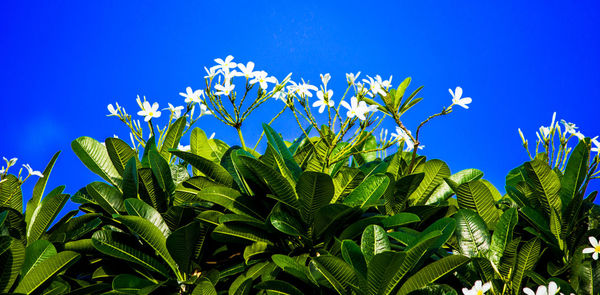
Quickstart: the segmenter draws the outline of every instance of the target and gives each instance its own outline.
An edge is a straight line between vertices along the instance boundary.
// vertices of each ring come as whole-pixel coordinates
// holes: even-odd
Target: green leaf
[[[26,275],[40,263],[45,260],[57,254],[57,252],[53,244],[45,240],[37,240],[27,247],[25,251],[25,260],[22,267],[21,272],[21,277],[24,277]]]
[[[105,183],[101,182],[94,182],[87,185],[86,188],[87,191],[100,206],[109,214],[119,214],[119,212],[124,212],[125,208],[123,202],[123,196],[119,190]]]
[[[122,179],[117,169],[116,169],[111,161],[106,148],[97,141],[89,137],[81,137],[74,140],[71,144],[72,149],[85,166],[93,172],[112,184],[118,187],[121,187]]]
[[[480,179],[484,175],[482,171],[475,169],[466,169],[453,174],[449,177],[447,179],[458,186],[471,181]],[[447,181],[444,181],[435,189],[425,204],[433,204],[445,200],[456,192],[449,186]]]
[[[343,166],[336,174],[333,180],[335,188],[335,192],[334,196],[331,201],[331,203],[335,203],[337,200],[346,196],[362,182],[365,176],[361,170],[357,168],[347,167]]]
[[[32,214],[31,220],[27,228],[27,243],[30,244],[40,238],[51,225],[66,203],[69,198],[69,195],[63,194],[60,193],[64,187],[60,187],[51,192],[44,198]]]
[[[209,141],[205,133],[202,129],[198,128],[194,128],[191,133],[190,138],[190,150],[193,154],[197,155],[214,162],[218,163],[221,159],[222,153],[219,147],[215,144]]]
[[[8,207],[13,209],[19,212],[22,212],[22,191],[20,185],[21,185],[17,177],[11,174],[7,174],[0,183],[0,207]]]
[[[179,118],[171,125],[169,127],[162,143],[160,147],[160,155],[169,163],[172,156],[169,151],[171,149],[175,149],[177,148],[186,125],[187,119],[185,116]]]
[[[153,207],[138,199],[129,198],[131,199],[125,199],[124,206],[128,214],[134,216],[138,216],[143,218],[147,220],[159,229],[163,234],[167,238],[171,233],[170,229],[165,222],[161,214],[155,209]]]
[[[292,214],[283,210],[286,210],[279,205],[275,205],[269,217],[271,224],[279,231],[288,235],[295,236],[306,236],[305,229],[300,220],[292,215]]]
[[[419,234],[416,237],[415,241],[409,244],[409,248],[415,247],[415,242],[418,242],[435,232],[439,232],[440,234],[437,240],[431,243],[431,248],[429,249],[435,250],[443,246],[451,237],[454,233],[456,229],[456,220],[452,218],[441,218],[436,221],[429,226]]]
[[[312,276],[309,272],[308,268],[304,264],[305,258],[301,260],[301,257],[292,257],[285,255],[280,254],[272,255],[272,259],[275,264],[284,271],[301,280],[307,283],[317,284],[314,281]]]
[[[231,186],[234,182],[232,177],[227,170],[218,164],[210,160],[194,154],[193,153],[175,150],[171,150],[171,153],[177,156],[187,162],[193,167],[197,169],[205,175],[210,179],[218,183],[222,184],[226,186]]]
[[[211,282],[206,278],[202,278],[200,281],[192,291],[192,295],[217,295],[217,292],[215,288]]]
[[[130,240],[125,234],[108,230],[101,230],[95,232],[92,237],[92,245],[101,253],[127,261],[135,263],[144,267],[149,270],[159,273],[168,278],[168,269],[157,259],[140,250],[136,240]]]
[[[296,190],[300,205],[299,211],[301,217],[306,224],[311,225],[318,210],[329,204],[333,197],[335,192],[334,185],[330,175],[318,172],[306,171],[300,175],[296,186]]]
[[[250,260],[252,257],[265,254],[271,250],[268,244],[263,242],[257,242],[245,247],[243,255],[245,263],[248,264]]]
[[[58,157],[61,151],[55,153],[51,159],[42,173],[44,177],[40,177],[36,183],[33,190],[32,197],[27,203],[25,218],[26,223],[29,223],[33,212],[39,204],[41,200],[45,190],[47,182],[50,176],[51,172]],[[20,212],[23,210],[12,207]]]
[[[138,174],[136,165],[138,161],[137,158],[131,158],[127,163],[124,169],[123,176],[123,199],[132,198],[138,198]]]
[[[362,235],[361,240],[361,250],[368,264],[374,256],[385,251],[389,251],[391,247],[390,243],[385,230],[379,225],[372,224],[365,228]]]
[[[341,253],[344,260],[353,267],[358,274],[363,274],[363,275],[367,273],[367,263],[363,254],[361,250],[361,247],[356,244],[353,240],[344,240],[341,244]]]
[[[589,145],[590,145],[589,139],[581,140],[570,155],[564,173],[564,175],[561,180],[561,187],[560,192],[561,203],[565,205],[569,204],[574,198],[578,197],[578,192],[586,177],[590,155]]]
[[[520,249],[518,256],[516,267],[513,274],[512,280],[513,293],[518,294],[521,289],[522,280],[526,271],[528,270],[532,270],[539,258],[541,246],[540,240],[536,238],[529,241]]]
[[[268,280],[260,283],[254,286],[256,288],[260,290],[264,290],[268,292],[274,292],[275,294],[296,295],[301,295],[305,294],[291,284],[285,281],[277,280]]]
[[[263,123],[263,128],[269,144],[283,157],[286,166],[292,173],[295,179],[299,179],[298,178],[302,172],[302,170],[299,166],[295,161],[292,154],[288,149],[280,135],[273,130],[267,123]]]
[[[559,193],[561,184],[559,178],[547,163],[537,159],[524,163],[525,170],[527,171],[527,182],[533,189],[547,216],[551,216],[552,208],[561,211],[562,207]]]
[[[460,255],[450,255],[427,265],[421,269],[414,275],[410,277],[407,281],[403,283],[397,295],[404,295],[416,290],[424,287],[436,281],[446,275],[454,271],[461,266],[469,262],[470,258]]]
[[[482,218],[476,213],[467,209],[460,209],[454,216],[457,222],[455,233],[461,254],[462,254],[468,257],[485,257],[490,246],[490,236],[487,228]]]
[[[73,264],[80,258],[80,254],[70,251],[63,251],[41,262],[22,278],[19,284],[15,290],[15,293],[21,293],[30,294],[47,281]]]
[[[180,278],[178,267],[176,263],[170,255],[166,246],[166,239],[160,230],[150,222],[139,216],[118,216],[114,219],[122,223],[141,238],[154,249],[157,253],[171,268],[176,275]]]
[[[243,156],[239,156],[240,160],[264,182],[275,196],[277,200],[293,208],[298,209],[299,207],[299,203],[294,188],[285,177],[260,161],[251,157]]]
[[[151,281],[129,274],[119,274],[113,279],[112,284],[113,289],[117,291],[132,294],[143,294],[142,289],[155,285],[155,283]]]
[[[15,239],[11,239],[10,248],[0,255],[0,293],[7,293],[12,289],[13,285],[19,274],[25,259],[25,249],[23,245],[19,240]]]
[[[105,144],[108,155],[119,175],[123,176],[124,171],[126,165],[129,160],[133,158],[137,160],[137,153],[126,143],[122,140],[117,138],[108,138],[105,140]]]
[[[142,168],[138,170],[139,182],[139,195],[140,199],[149,204],[153,207],[160,212],[167,210],[168,204],[168,197],[159,185],[155,177],[150,168]]]
[[[359,284],[356,272],[352,268],[352,267],[337,257],[328,255],[320,255],[322,256],[312,258],[311,262],[319,273],[331,284],[338,294],[344,295],[346,294],[350,294],[351,286],[358,288]]]
[[[483,219],[488,228],[494,229],[499,218],[499,212],[495,205],[495,202],[492,194],[487,186],[480,180],[477,180],[459,185],[456,191],[458,204],[461,209],[470,209],[477,212]]]
[[[243,224],[232,224],[223,224],[219,225],[213,230],[212,235],[213,238],[219,241],[230,242],[241,242],[243,243],[248,241],[255,242],[263,242],[270,245],[274,244],[269,240],[269,235],[266,233],[256,228]]]
[[[155,151],[150,151],[148,155],[149,162],[151,170],[156,178],[157,182],[161,189],[170,195],[174,192],[175,188],[171,174],[169,163],[160,155]]]
[[[208,201],[220,205],[234,213],[252,217],[261,220],[265,220],[256,205],[256,202],[251,198],[247,196],[241,195],[239,191],[225,187],[207,187],[199,192],[196,197],[201,200]]]
[[[174,231],[174,232],[167,237],[166,244],[168,250],[170,254],[179,267],[180,270],[187,273],[190,268],[192,257],[194,255],[196,243],[202,234],[200,223],[195,221]]]
[[[421,221],[421,220],[418,215],[411,213],[404,212],[389,216],[384,219],[383,218],[382,224],[384,228],[393,228],[401,226],[408,224],[417,222]]]
[[[421,205],[425,204],[436,187],[442,183],[444,179],[450,176],[450,170],[447,164],[440,160],[436,159],[425,162],[423,168],[423,172],[426,174],[416,190],[409,196],[409,199],[413,205]]]
[[[343,200],[343,203],[352,206],[357,206],[363,209],[373,205],[377,203],[377,202],[385,192],[390,182],[390,178],[383,174],[374,174],[369,176],[357,187]]]
[[[504,212],[500,218],[499,222],[497,224],[491,239],[490,249],[489,256],[490,262],[498,268],[500,260],[506,248],[512,239],[514,227],[515,227],[518,221],[518,212],[516,208],[510,208]]]

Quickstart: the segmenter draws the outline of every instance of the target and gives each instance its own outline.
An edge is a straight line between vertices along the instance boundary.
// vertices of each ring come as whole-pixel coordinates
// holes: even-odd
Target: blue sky
[[[597,118],[600,89],[600,4],[596,1],[561,2],[557,1],[483,1],[471,2],[411,1],[368,2],[364,1],[323,2],[225,1],[202,3],[193,1],[143,2],[118,1],[30,2],[15,1],[4,3],[0,12],[0,86],[3,109],[0,156],[19,157],[19,164],[28,163],[40,171],[56,150],[63,150],[50,181],[50,186],[67,185],[66,192],[73,193],[86,184],[99,179],[82,165],[70,149],[70,141],[82,135],[102,140],[115,134],[127,139],[127,129],[114,118],[106,118],[106,105],[117,101],[132,113],[136,110],[135,97],[139,94],[166,107],[167,103],[184,104],[178,93],[188,87],[203,88],[204,66],[212,66],[214,58],[232,55],[239,61],[255,61],[256,67],[281,78],[291,71],[294,76],[316,82],[320,73],[331,73],[335,99],[344,89],[346,72],[360,71],[364,74],[392,76],[394,86],[410,75],[413,79],[412,89],[424,84],[424,100],[403,118],[410,129],[414,129],[420,121],[450,103],[449,89],[460,85],[473,100],[470,110],[458,109],[449,116],[430,122],[422,132],[425,156],[445,160],[454,172],[467,168],[478,168],[503,192],[505,173],[527,159],[516,129],[521,128],[532,143],[539,125],[548,125],[555,110],[560,118],[577,123],[583,133],[592,137],[600,134]],[[280,108],[280,102],[270,102],[244,126],[247,141],[254,142],[258,136],[259,124]],[[238,144],[235,132],[212,118],[203,118],[198,126],[231,144]],[[279,120],[274,126],[289,140],[298,134],[298,128],[290,120]],[[33,181],[25,185],[25,196],[31,196]]]

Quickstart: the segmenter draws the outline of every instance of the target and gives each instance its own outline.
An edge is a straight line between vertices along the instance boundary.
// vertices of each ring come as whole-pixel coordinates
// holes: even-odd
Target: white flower
[[[183,151],[189,151],[190,149],[190,145],[186,145],[186,146],[179,144],[177,149]]]
[[[525,294],[530,295],[553,295],[557,294],[560,289],[555,282],[551,281],[547,288],[545,285],[539,286],[538,287],[536,292],[529,288],[524,288],[523,290]]]
[[[527,142],[520,128],[518,128],[518,131],[524,145],[526,142]]]
[[[158,112],[159,104],[156,102],[151,106],[149,102],[148,101],[144,101],[142,106],[142,110],[140,110],[137,114],[145,117],[145,122],[147,122],[153,118],[158,118],[161,116],[161,112],[159,110]]]
[[[5,157],[3,157],[3,159],[7,164],[7,169],[15,164],[18,159],[19,158],[12,158],[9,160]]]
[[[591,148],[591,152],[599,152],[600,150],[600,142],[597,140],[598,136],[597,136],[592,139],[592,144],[593,142],[594,147]]]
[[[0,174],[4,174],[6,170],[4,166],[3,165],[0,169]]]
[[[217,84],[214,86],[216,90],[219,90],[214,94],[218,95],[222,95],[220,94],[226,95],[230,95],[231,91],[235,88],[235,85],[230,83],[230,79],[226,79],[224,85],[218,84]]]
[[[251,61],[245,65],[241,63],[236,64],[241,71],[242,72],[237,72],[236,70],[236,75],[245,77],[247,79],[253,78],[256,73],[256,72],[253,71],[254,69],[255,64]]]
[[[162,110],[168,110],[172,112],[174,118],[177,119],[181,116],[181,111],[182,111],[184,107],[183,106],[179,106],[175,107],[170,103],[168,103],[169,107]]]
[[[358,102],[357,98],[354,95],[351,99],[351,103],[350,106],[347,102],[343,101],[342,100],[341,105],[348,109],[347,114],[346,114],[348,118],[358,117],[361,121],[366,119],[366,113],[370,112],[370,107],[363,101]]]
[[[334,102],[330,99],[333,94],[333,90],[328,90],[326,95],[324,95],[323,91],[319,91],[316,93],[318,98],[318,100],[314,102],[312,106],[315,107],[319,107],[319,113],[323,112],[326,106],[330,107],[334,107]]]
[[[134,147],[136,147],[136,142],[135,142],[133,134],[130,132],[130,139],[132,143],[132,147],[136,148]]]
[[[264,90],[266,90],[268,86],[267,82],[272,83],[277,83],[277,80],[273,77],[267,77],[267,72],[263,71],[259,71],[261,72],[256,72],[254,76],[254,79],[248,82],[252,84],[259,83],[261,88]]]
[[[362,73],[359,71],[356,75],[353,73],[346,73],[346,78],[349,85],[353,85],[360,75]]]
[[[555,127],[556,112],[554,112],[553,115],[551,123],[549,127],[551,132],[554,131],[554,130],[558,124],[557,123]]]
[[[541,126],[540,129],[540,133],[542,137],[543,138],[545,139],[549,137],[551,132],[551,131],[550,127]]]
[[[468,97],[461,98],[463,92],[462,88],[457,86],[454,92],[450,88],[449,91],[453,98],[452,99],[452,103],[460,106],[466,109],[470,108],[467,105],[471,103],[472,99]]]
[[[110,114],[106,116],[117,116],[119,115],[118,112],[120,109],[120,107],[117,102],[116,104],[117,108],[115,109],[112,104],[109,104],[107,107],[107,108],[110,113]]]
[[[208,139],[213,139],[215,135],[215,133],[214,131]]]
[[[572,135],[576,136],[579,140],[582,140],[586,137],[580,132],[578,131]]]
[[[301,84],[296,84],[295,82],[291,81],[290,82],[294,85],[288,86],[288,91],[293,91],[297,93],[301,96],[312,97],[312,93],[308,90],[316,91],[319,89],[318,88],[305,82]]]
[[[321,80],[324,86],[324,88],[327,88],[327,85],[331,77],[329,73],[324,74],[326,75],[320,74],[320,76]]]
[[[235,62],[232,62],[232,61],[234,57],[230,55],[228,55],[224,60],[220,58],[215,59],[214,61],[219,64],[217,67],[222,69],[225,73],[228,73],[230,68],[231,70],[237,66]]]
[[[192,103],[190,102],[197,103],[202,103],[202,99],[199,97],[203,96],[202,97],[204,96],[204,91],[200,89],[193,91],[191,87],[187,87],[186,89],[186,93],[184,93],[180,92],[179,95],[183,97],[185,97],[185,103]]]
[[[28,174],[30,175],[34,175],[39,177],[43,177],[43,174],[39,171],[35,171],[31,168],[29,164],[24,164],[23,167],[24,167],[28,170]]]
[[[574,134],[578,131],[575,130],[579,128],[573,123],[571,123],[567,122],[563,119],[562,118],[560,122],[564,125],[565,129],[565,132],[572,134]]]
[[[276,92],[271,96],[274,98],[274,99],[283,101],[285,104],[287,97],[287,95],[285,91],[281,90]]]
[[[390,76],[389,80],[382,80],[382,78],[378,75],[376,75],[375,80],[379,83],[381,87],[385,88],[387,91],[391,86],[392,76]]]
[[[204,116],[205,115],[212,115],[212,113],[205,104],[200,104],[200,117]]]
[[[484,294],[488,291],[489,291],[491,287],[491,283],[489,282],[488,282],[484,284],[483,285],[481,280],[477,280],[471,289],[463,288],[462,290],[464,295],[480,295]]]
[[[205,67],[204,68],[207,74],[204,78],[209,79],[210,79],[214,78],[217,74],[222,73],[218,66],[214,66],[216,67],[212,67],[209,69]]]
[[[368,83],[370,86],[368,90],[370,91],[369,96],[374,96],[378,94],[379,94],[385,97],[386,93],[382,86],[378,81],[367,75],[368,79],[362,79],[363,83]],[[381,80],[380,76],[378,80]]]
[[[399,138],[401,139],[409,146],[413,146],[414,144],[412,140],[409,135],[410,133],[411,135],[410,129],[407,134],[403,129],[397,126],[395,129],[395,133],[391,133],[392,138],[397,139],[395,138]],[[400,144],[400,140],[398,143]]]

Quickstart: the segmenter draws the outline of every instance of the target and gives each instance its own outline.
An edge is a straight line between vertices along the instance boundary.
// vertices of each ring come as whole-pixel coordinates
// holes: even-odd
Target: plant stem
[[[245,142],[243,136],[242,131],[241,133],[241,129],[240,127],[236,127],[236,128],[240,141],[241,144],[243,149],[245,150],[246,148]]]

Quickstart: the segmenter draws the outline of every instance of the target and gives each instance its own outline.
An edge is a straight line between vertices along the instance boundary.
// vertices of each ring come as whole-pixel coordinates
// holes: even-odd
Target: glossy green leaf
[[[328,255],[322,255],[318,257],[313,257],[311,261],[314,265],[316,269],[333,287],[337,293],[343,295],[350,294],[351,285],[358,289],[359,284],[356,272],[352,268],[352,267],[337,257]]]
[[[566,205],[570,203],[574,198],[578,197],[578,192],[586,177],[588,170],[590,154],[590,143],[589,139],[580,141],[571,153],[564,172],[564,175],[561,180],[560,196],[562,204]]]
[[[239,191],[230,188],[222,187],[209,187],[202,190],[197,194],[196,198],[214,203],[224,207],[225,208],[234,213],[248,216],[256,219],[263,220],[262,215],[256,205],[256,202],[251,198],[247,196],[241,195]]]
[[[526,271],[533,269],[535,265],[539,258],[541,246],[540,240],[536,238],[525,243],[519,251],[517,261],[516,267],[513,274],[511,282],[512,282],[513,292],[519,293],[521,289],[522,280]]]
[[[158,184],[163,191],[169,194],[173,193],[175,189],[175,185],[172,178],[171,171],[169,164],[160,154],[155,151],[150,151],[148,156],[150,167],[156,179]]]
[[[171,149],[175,149],[178,147],[179,143],[187,122],[187,118],[184,116],[177,119],[174,123],[170,125],[162,142],[160,148],[160,156],[168,162],[170,162],[171,157],[172,157],[169,151]]]
[[[552,209],[553,208],[560,211],[562,208],[561,201],[559,193],[561,186],[560,180],[556,174],[547,163],[537,159],[524,163],[525,170],[527,171],[527,182],[533,189],[543,209],[547,216],[550,216]]]
[[[262,126],[263,128],[269,144],[282,156],[286,166],[292,173],[296,179],[299,177],[302,172],[301,168],[299,166],[295,161],[292,154],[288,149],[283,140],[279,134],[275,132],[272,127],[265,123],[264,122]]]
[[[499,263],[502,256],[506,248],[512,239],[514,229],[518,221],[518,212],[516,208],[510,208],[502,214],[497,224],[491,239],[489,256],[490,262],[494,264],[498,268]]]
[[[274,195],[277,200],[293,208],[298,209],[299,205],[295,190],[291,183],[283,176],[271,168],[260,161],[251,157],[241,156],[238,158],[265,183]]]
[[[361,241],[361,251],[366,259],[367,263],[376,255],[385,251],[389,251],[391,248],[390,243],[385,230],[381,226],[372,224],[366,227],[362,234]]]
[[[490,236],[487,228],[482,218],[476,213],[467,209],[461,209],[456,213],[454,217],[456,220],[456,228],[455,233],[461,254],[462,254],[468,257],[485,257],[490,246]]]
[[[341,253],[344,260],[354,268],[357,273],[363,275],[367,273],[367,263],[359,245],[358,245],[352,240],[344,240],[341,244]]]
[[[333,180],[335,188],[335,192],[334,196],[330,202],[335,203],[337,200],[346,196],[360,184],[363,180],[365,176],[363,172],[360,169],[348,167],[342,167],[336,174]]]
[[[343,203],[352,206],[356,206],[362,209],[366,208],[373,205],[377,203],[379,199],[383,196],[390,182],[390,180],[386,175],[382,174],[374,174],[369,176],[357,187],[343,200]]]
[[[196,221],[180,228],[174,231],[167,237],[166,244],[168,250],[170,254],[179,267],[180,270],[187,272],[190,266],[191,260],[194,253],[195,247],[198,240],[202,234],[202,230],[200,224]]]
[[[435,188],[443,182],[445,178],[449,177],[451,174],[450,170],[447,164],[440,160],[435,159],[426,162],[423,167],[423,171],[425,175],[418,187],[409,197],[411,204],[420,205],[425,204],[428,200]]]
[[[0,293],[8,293],[11,289],[16,280],[20,273],[23,264],[25,259],[25,249],[23,245],[19,240],[15,239],[11,239],[9,249],[5,250],[0,256]]]
[[[62,188],[60,188],[48,194],[40,203],[32,214],[32,216],[27,228],[27,242],[29,245],[41,237],[54,221],[66,203],[69,198],[69,195],[61,194]]]
[[[446,179],[457,185],[460,185],[471,181],[480,179],[484,175],[482,171],[475,169],[466,169],[453,174]],[[425,204],[431,204],[436,203],[442,201],[446,199],[456,192],[449,186],[447,181],[443,181],[433,192]]]
[[[450,255],[427,265],[421,269],[414,275],[410,277],[407,281],[403,283],[397,295],[403,295],[408,294],[413,291],[426,286],[436,281],[446,275],[454,271],[461,266],[469,262],[469,258],[461,255]]]
[[[106,147],[105,147],[97,141],[89,137],[80,137],[73,141],[71,144],[72,149],[85,166],[93,172],[112,184],[118,187],[121,187],[122,179],[118,171],[114,166],[108,154]]]
[[[311,225],[318,210],[329,204],[333,197],[335,192],[334,185],[330,175],[318,172],[306,171],[300,175],[296,186],[296,190],[298,197],[300,206],[299,210],[301,218],[306,224]]]
[[[19,212],[22,212],[22,206],[23,206],[21,185],[19,181],[16,176],[11,174],[7,174],[0,183],[0,207],[8,207],[13,209]]]
[[[163,234],[167,238],[171,233],[171,231],[164,220],[161,214],[155,209],[153,207],[138,199],[129,198],[124,201],[124,206],[128,214],[128,215],[137,216],[141,217],[147,220],[159,229]]]
[[[222,184],[226,186],[231,186],[234,182],[232,177],[227,170],[218,164],[210,160],[194,154],[193,153],[175,150],[171,150],[171,153],[182,159],[187,162],[193,167],[197,169],[205,175],[210,179],[218,183]]]
[[[102,182],[92,182],[85,187],[90,196],[109,214],[119,214],[119,212],[124,212],[125,210],[123,197],[120,191],[112,186]]]
[[[192,291],[192,295],[217,295],[217,292],[215,288],[212,283],[208,279],[204,278],[200,280],[200,281]]]
[[[30,222],[32,214],[35,209],[39,204],[41,200],[45,190],[47,182],[49,178],[55,163],[61,151],[55,153],[51,159],[42,173],[44,177],[40,177],[36,183],[33,190],[32,197],[27,203],[25,218],[26,223]],[[23,211],[20,209],[16,209],[14,210]]]
[[[113,165],[119,174],[119,175],[123,176],[124,171],[128,161],[133,158],[136,159],[138,154],[126,143],[122,140],[117,138],[108,138],[105,140],[105,144],[108,155]]]
[[[45,260],[57,254],[56,249],[53,244],[45,240],[37,240],[27,247],[25,251],[25,259],[20,273],[22,277],[26,275],[40,263]]]
[[[260,283],[254,286],[256,288],[260,290],[264,290],[270,292],[274,292],[275,294],[294,295],[303,295],[304,293],[297,288],[291,284],[285,281],[279,280],[268,280]]]
[[[59,273],[63,271],[79,260],[80,254],[70,251],[63,251],[43,261],[37,265],[22,278],[14,292],[19,293],[29,294],[33,292],[43,284]]]
[[[458,204],[461,209],[470,209],[476,212],[481,216],[488,228],[493,229],[496,225],[500,216],[499,211],[496,207],[493,196],[488,187],[480,180],[475,180],[458,186],[456,191]]]

